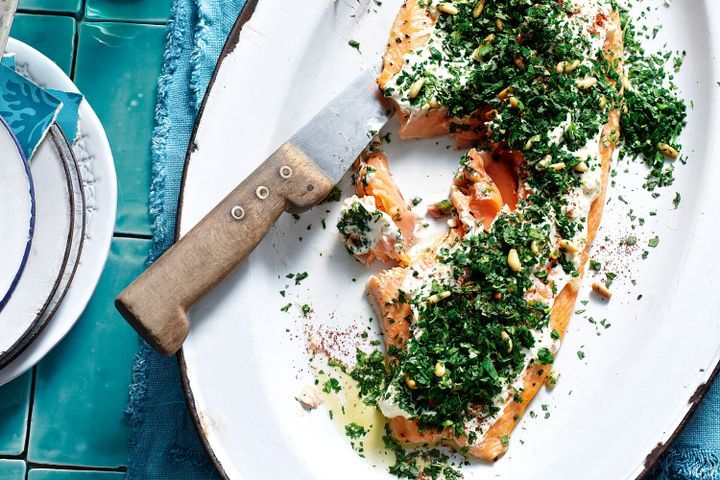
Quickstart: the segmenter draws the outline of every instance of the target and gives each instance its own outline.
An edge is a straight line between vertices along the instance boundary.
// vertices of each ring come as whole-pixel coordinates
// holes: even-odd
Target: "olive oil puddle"
[[[338,368],[329,367],[319,371],[317,376],[318,387],[321,391],[330,416],[341,435],[347,439],[358,454],[372,462],[374,466],[381,466],[388,467],[394,464],[396,460],[394,452],[386,447],[383,438],[385,434],[385,418],[377,408],[365,404],[360,398],[357,383],[348,374],[343,372]],[[348,438],[346,434],[346,425],[355,424],[361,426],[367,433],[362,437],[355,439]],[[339,392],[326,392],[322,390],[325,383],[332,378],[337,379],[341,387]]]

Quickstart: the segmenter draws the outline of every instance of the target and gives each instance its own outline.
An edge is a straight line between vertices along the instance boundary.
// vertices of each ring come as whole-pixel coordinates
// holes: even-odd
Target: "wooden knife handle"
[[[187,310],[228,276],[255,248],[284,211],[301,212],[318,203],[330,193],[334,184],[313,161],[292,144],[286,143],[276,151],[205,217],[118,296],[115,301],[117,309],[135,329],[153,348],[166,355],[174,354],[181,346],[190,331]]]

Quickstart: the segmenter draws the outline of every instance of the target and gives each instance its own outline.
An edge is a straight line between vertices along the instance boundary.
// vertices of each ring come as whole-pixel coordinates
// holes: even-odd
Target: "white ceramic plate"
[[[27,348],[7,366],[0,370],[0,385],[8,382],[25,372],[34,365],[45,355],[68,333],[83,311],[93,293],[102,272],[108,254],[115,221],[117,195],[116,176],[110,147],[103,128],[88,102],[84,100],[80,106],[79,138],[72,148],[81,173],[86,204],[86,232],[82,255],[71,285],[53,318]],[[33,48],[15,39],[10,39],[7,51],[16,54],[17,70],[42,86],[68,91],[77,92],[77,88],[57,65]]]
[[[541,391],[530,408],[542,415],[526,415],[513,434],[509,453],[493,465],[474,464],[464,469],[466,479],[499,478],[518,480],[543,478],[576,479],[629,479],[639,477],[654,461],[703,394],[720,358],[720,303],[718,299],[720,252],[716,247],[720,226],[715,220],[720,191],[716,186],[720,178],[717,70],[718,43],[710,34],[717,31],[720,5],[713,0],[673,3],[669,9],[649,0],[636,7],[652,6],[650,17],[659,16],[666,27],[655,40],[688,53],[677,83],[693,106],[683,141],[690,165],[678,168],[678,182],[656,201],[640,187],[645,168],[638,164],[618,165],[619,175],[592,255],[620,274],[613,287],[616,295],[608,305],[592,300],[573,320],[555,365],[563,377],[554,391]],[[308,331],[326,329],[353,340],[373,317],[362,290],[370,271],[348,258],[334,232],[339,203],[320,206],[296,221],[285,215],[250,258],[225,282],[190,313],[193,327],[180,358],[188,399],[206,445],[222,474],[230,478],[361,479],[390,478],[385,469],[359,457],[323,408],[306,414],[293,398],[312,380],[305,343]],[[181,207],[180,234],[187,232],[202,216],[364,67],[377,64],[401,0],[339,2],[332,0],[260,0],[248,23],[235,30],[209,92],[188,159]],[[448,141],[393,141],[387,148],[395,177],[407,199],[419,195],[428,203],[444,197],[461,153],[446,148]],[[285,299],[277,293],[290,283],[284,275],[304,271],[311,275],[299,286],[289,286]],[[620,194],[646,223],[632,231],[627,206],[617,199]],[[638,236],[638,248],[628,251],[617,246],[629,233]],[[314,311],[305,321],[296,306],[307,303]],[[682,194],[682,205],[675,211],[671,201],[676,190]],[[659,247],[649,249],[646,242],[656,234],[662,239]],[[350,38],[359,42],[362,55],[347,45]],[[579,298],[588,299],[589,276]],[[288,314],[279,310],[286,302],[294,303]],[[648,260],[641,260],[642,249],[651,250]],[[613,325],[609,329],[599,325],[602,318]],[[543,403],[552,417],[544,419]],[[343,350],[352,354],[352,341]],[[319,225],[327,217],[327,231]]]
[[[75,217],[73,182],[71,171],[75,168],[72,156],[64,157],[56,142],[65,142],[64,138],[48,134],[35,151],[31,160],[31,170],[36,193],[36,222],[31,251],[25,268],[14,293],[0,314],[0,322],[3,326],[3,333],[0,337],[0,367],[25,348],[32,334],[42,329],[41,321],[47,306],[57,290],[67,266],[71,271],[75,265],[68,265],[73,238]]]
[[[0,238],[0,313],[4,309],[19,281],[28,257],[32,240],[35,221],[35,204],[33,184],[29,167],[16,139],[6,124],[3,120],[0,124],[0,149],[3,153],[3,160],[0,164],[0,191],[6,201],[0,202],[0,227],[3,233]]]
[[[54,146],[62,157],[68,159],[73,195],[73,229],[71,241],[68,250],[67,263],[59,280],[58,286],[43,312],[38,323],[38,327],[29,332],[25,339],[26,345],[30,345],[37,337],[52,319],[65,298],[79,265],[86,237],[86,223],[87,211],[82,179],[80,175],[79,167],[70,147],[59,126],[53,125],[48,135],[55,137]]]

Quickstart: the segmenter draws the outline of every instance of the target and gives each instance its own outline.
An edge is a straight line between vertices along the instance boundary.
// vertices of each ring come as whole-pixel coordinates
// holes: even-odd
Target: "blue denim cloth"
[[[194,122],[207,85],[225,39],[245,0],[175,0],[172,17],[168,23],[167,42],[163,71],[160,79],[153,145],[153,179],[151,195],[154,240],[150,262],[173,244],[177,202],[185,154]],[[129,480],[200,480],[217,478],[212,465],[201,446],[189,415],[180,384],[176,358],[163,358],[143,344],[135,365],[127,414],[130,426],[130,451],[127,476]],[[717,382],[682,434],[664,456],[650,477],[654,480],[720,480],[720,387]]]
[[[185,154],[200,104],[225,40],[246,0],[175,0],[167,29],[167,41],[163,67],[159,81],[152,149],[153,159],[153,177],[150,198],[150,212],[153,218],[153,243],[149,262],[153,261],[173,243],[178,198]],[[186,406],[179,378],[177,359],[162,357],[143,344],[136,358],[126,415],[129,425],[129,453],[127,478],[131,480],[202,480],[219,478],[201,445]]]

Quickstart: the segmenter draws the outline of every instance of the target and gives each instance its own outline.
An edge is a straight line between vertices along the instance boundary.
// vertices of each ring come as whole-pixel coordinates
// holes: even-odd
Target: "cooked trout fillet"
[[[387,347],[403,348],[412,334],[413,311],[403,292],[417,271],[431,272],[430,276],[442,277],[444,273],[436,258],[440,247],[451,245],[477,224],[488,230],[501,211],[516,209],[519,200],[527,194],[521,174],[522,153],[514,151],[513,160],[502,159],[502,146],[494,152],[470,151],[451,188],[450,198],[457,213],[455,226],[445,238],[413,255],[409,260],[409,266],[390,269],[369,280],[368,295],[381,323]],[[488,461],[495,461],[506,451],[508,437],[549,373],[549,366],[535,364],[530,360],[520,377],[522,388],[520,392],[500,399],[501,407],[499,413],[489,419],[478,416],[477,423],[485,422],[485,427],[471,444],[467,438],[442,430],[420,430],[417,421],[390,407],[383,408],[394,436],[399,440],[413,444],[432,444],[443,443],[458,448],[465,448],[470,455]],[[565,282],[557,295],[548,290],[535,292],[544,297],[552,297],[549,327],[559,332],[560,340],[564,336],[578,293],[579,280],[584,272],[590,246],[599,227],[613,154],[619,131],[619,109],[610,108],[606,123],[600,131],[597,146],[599,181],[585,221],[585,240],[576,255],[580,278]],[[394,25],[379,84],[386,89],[401,71],[405,56],[413,49],[421,48],[431,35],[434,19],[426,2],[407,0]],[[449,132],[449,120],[444,109],[425,108],[415,111],[399,106],[403,135],[407,137],[440,135]],[[618,12],[609,11],[607,15],[603,53],[618,74],[622,76],[622,34]]]
[[[393,25],[385,54],[383,58],[383,66],[376,82],[387,95],[397,88],[394,82],[406,63],[408,54],[419,51],[426,47],[432,36],[438,16],[437,10],[426,0],[407,0],[403,5]],[[485,109],[462,118],[452,118],[446,108],[436,106],[425,109],[410,109],[399,106],[397,112],[400,122],[399,136],[404,139],[417,138],[430,138],[450,133],[454,126],[462,126],[453,131],[458,149],[469,145],[484,137],[484,123],[491,118],[490,109]]]
[[[346,200],[341,211],[341,219],[338,226],[348,251],[363,263],[369,264],[376,259],[388,263],[407,265],[409,260],[407,253],[415,240],[415,230],[417,223],[417,218],[404,199],[389,170],[386,155],[379,151],[368,151],[362,155],[358,161],[355,176],[355,183],[357,195]]]

